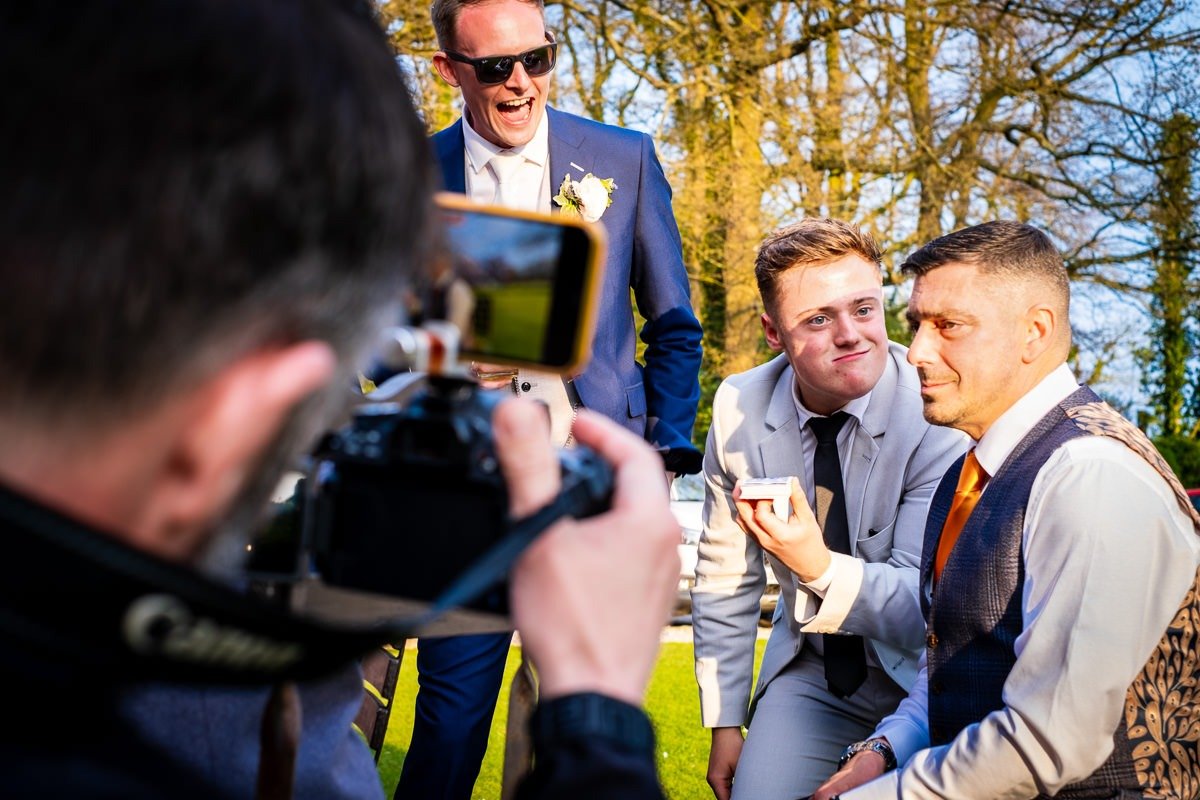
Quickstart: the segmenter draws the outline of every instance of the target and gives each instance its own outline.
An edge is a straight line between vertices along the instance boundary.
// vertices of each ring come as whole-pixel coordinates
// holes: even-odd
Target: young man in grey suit
[[[965,447],[963,436],[924,422],[916,372],[905,360],[905,347],[887,341],[878,246],[850,223],[812,217],[772,234],[760,246],[755,272],[765,309],[761,319],[768,344],[783,353],[772,361],[726,380],[716,394],[704,465],[706,496],[693,602],[696,666],[704,725],[713,729],[708,778],[717,799],[789,800],[810,794],[836,765],[847,743],[861,739],[900,702],[914,679],[925,632],[917,586],[926,511],[938,479]],[[760,600],[765,586],[764,551],[782,591],[764,656],[745,742],[740,727],[747,722]],[[795,476],[789,520],[776,518],[771,500],[741,499],[739,480]]]

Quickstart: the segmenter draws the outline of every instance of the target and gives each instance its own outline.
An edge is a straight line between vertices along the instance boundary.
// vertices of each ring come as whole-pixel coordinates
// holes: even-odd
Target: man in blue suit
[[[560,112],[546,106],[557,46],[546,30],[541,0],[435,0],[431,13],[441,49],[433,58],[441,78],[462,91],[464,118],[431,137],[446,188],[481,202],[545,212],[563,208],[552,198],[565,186],[580,182],[577,209],[585,219],[598,219],[608,234],[609,247],[591,360],[586,370],[567,383],[567,398],[606,415],[645,438],[662,454],[667,475],[698,472],[701,457],[690,441],[699,394],[698,373],[701,356],[701,329],[692,311],[678,230],[672,213],[670,189],[648,136]],[[508,633],[420,640],[417,660],[420,682],[412,742],[396,793],[397,798],[469,798],[483,757],[510,642]],[[554,377],[522,373],[514,383],[515,391],[542,396],[537,384],[559,383]],[[630,290],[646,323],[640,334],[646,345],[644,365],[638,364]],[[612,179],[607,202],[595,179]]]

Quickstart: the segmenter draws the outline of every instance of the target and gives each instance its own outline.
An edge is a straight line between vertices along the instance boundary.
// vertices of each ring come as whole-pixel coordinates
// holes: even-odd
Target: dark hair
[[[755,275],[760,293],[768,313],[774,308],[777,299],[779,278],[786,272],[796,267],[822,265],[851,254],[857,255],[876,266],[880,265],[882,254],[874,239],[855,225],[835,219],[810,217],[772,232],[760,245],[755,262]]]
[[[138,3],[99,0],[84,4],[18,3],[0,10],[0,74],[6,78],[0,145],[0,409],[46,420],[70,418],[74,409],[87,408],[89,417],[130,415],[240,354],[261,347],[313,338],[329,341],[344,359],[352,357],[423,255],[432,181],[423,132],[381,31],[365,4],[340,0],[150,0]]]
[[[463,8],[495,0],[433,0],[431,8],[431,19],[438,41],[439,47],[443,49],[452,49],[456,46],[455,33],[455,28],[458,17]],[[544,13],[544,0],[518,0],[529,5],[535,6]]]
[[[1065,312],[1069,301],[1069,281],[1062,257],[1046,234],[1031,225],[1009,221],[993,221],[956,231],[929,242],[910,256],[901,267],[903,274],[918,276],[950,263],[974,264],[983,273],[1008,279],[1027,280],[1031,278],[1042,282],[1053,292]]]

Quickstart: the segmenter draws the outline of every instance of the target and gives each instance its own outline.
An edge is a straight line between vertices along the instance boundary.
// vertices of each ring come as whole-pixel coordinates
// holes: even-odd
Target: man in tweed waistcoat
[[[945,235],[917,251],[903,267],[917,277],[907,313],[916,334],[907,357],[919,371],[926,420],[965,431],[976,446],[949,470],[931,501],[921,572],[929,634],[917,684],[896,713],[880,722],[873,739],[849,746],[845,765],[813,798],[869,798],[1196,797],[1200,792],[1200,672],[1196,652],[1200,523],[1177,480],[1144,435],[1076,381],[1065,363],[1070,348],[1069,285],[1061,257],[1043,233],[1028,225],[997,221]]]

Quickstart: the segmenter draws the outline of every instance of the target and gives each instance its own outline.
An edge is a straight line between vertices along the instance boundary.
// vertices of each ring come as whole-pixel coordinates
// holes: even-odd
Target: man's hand
[[[885,762],[883,756],[872,751],[863,751],[853,756],[846,765],[822,785],[812,796],[812,800],[827,800],[855,788],[883,775],[885,770]]]
[[[755,539],[762,548],[775,556],[804,582],[810,582],[820,577],[830,565],[831,555],[824,542],[822,533],[803,493],[795,480],[791,497],[792,515],[786,523],[774,514],[772,499],[744,500],[740,498],[740,485],[734,488],[734,497],[739,516],[737,520],[739,526]]]
[[[706,779],[712,790],[716,800],[729,800],[737,765],[742,749],[744,741],[740,727],[720,727],[712,729],[712,742]]]
[[[662,459],[639,438],[593,412],[581,411],[573,429],[577,440],[595,450],[616,469],[612,510],[583,521],[565,520],[551,527],[527,550],[514,568],[511,585],[511,613],[531,658],[537,665],[542,699],[580,692],[597,692],[640,706],[658,653],[660,636],[673,601],[680,571],[677,549],[681,529],[671,513],[662,479]],[[550,501],[558,491],[560,480],[558,460],[549,442],[545,413],[535,403],[515,399],[501,404],[494,417],[496,448],[509,490],[512,515],[526,516]]]

